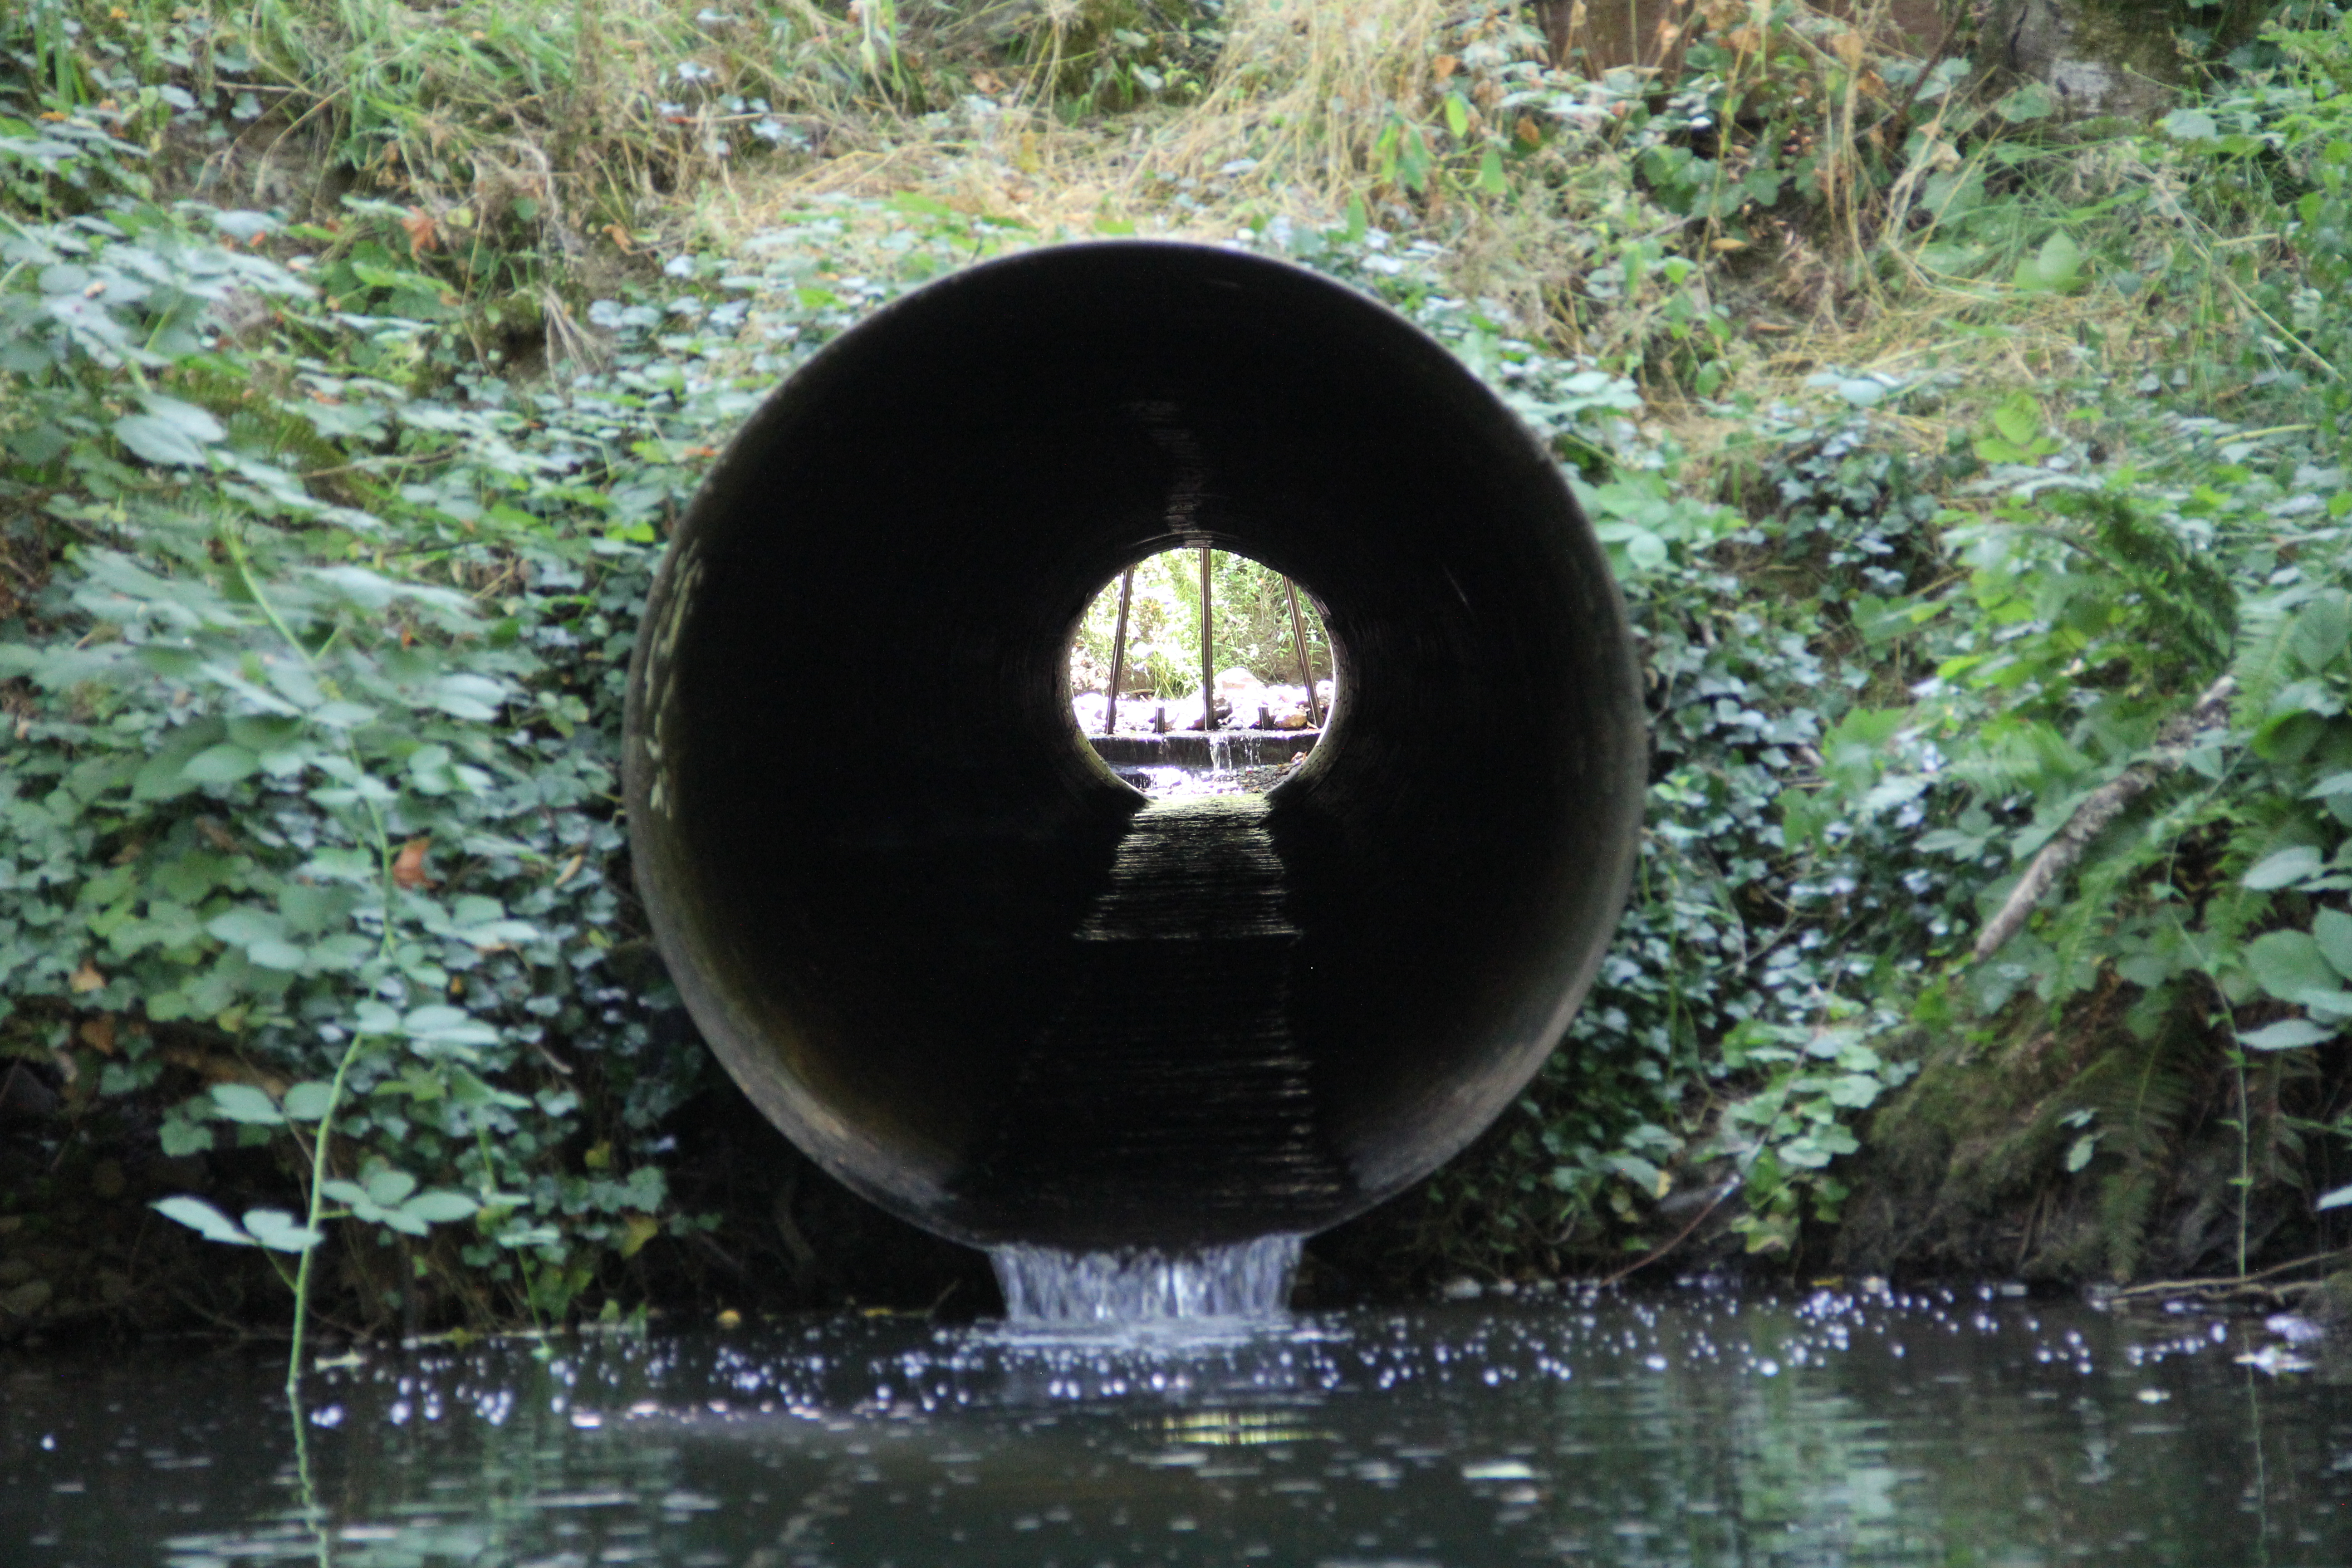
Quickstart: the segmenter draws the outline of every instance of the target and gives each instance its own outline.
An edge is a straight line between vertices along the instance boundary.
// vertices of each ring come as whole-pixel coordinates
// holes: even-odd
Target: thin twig
[[[1612,1286],[1671,1253],[1688,1238],[1719,1205],[1744,1184],[1735,1179],[1726,1182],[1723,1187],[1680,1232],[1662,1246],[1633,1263],[1604,1278],[1601,1282],[1602,1287]]]
[[[2273,1266],[2264,1269],[2231,1278],[2155,1281],[2115,1290],[2110,1299],[2122,1299],[2169,1293],[2221,1291],[2245,1287],[2278,1274],[2352,1255],[2352,1247],[2323,1252]]]

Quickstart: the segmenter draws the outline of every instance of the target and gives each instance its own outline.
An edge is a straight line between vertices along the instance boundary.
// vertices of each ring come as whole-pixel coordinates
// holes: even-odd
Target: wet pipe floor
[[[1285,879],[1260,795],[1234,794],[1153,802],[1136,816],[1118,850],[1108,882],[1077,931],[1077,963],[1069,1002],[1021,1063],[1002,1151],[991,1163],[998,1179],[1021,1186],[1041,1205],[1116,1215],[1124,1202],[1144,1214],[1165,1211],[1176,1188],[1194,1213],[1244,1227],[1275,1191],[1326,1205],[1340,1192],[1342,1173],[1315,1136],[1307,1066],[1288,1026],[1289,975],[1300,933],[1286,916]]]

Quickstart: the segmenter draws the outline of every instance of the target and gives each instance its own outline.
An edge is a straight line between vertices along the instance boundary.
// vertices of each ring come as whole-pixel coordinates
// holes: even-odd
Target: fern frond
[[[2238,634],[2237,595],[2227,577],[2211,563],[2122,495],[2102,491],[2067,491],[2052,499],[2055,510],[2090,523],[2092,553],[2120,576],[2139,603],[2141,637],[2156,657],[2151,670],[2163,687],[2174,689],[2201,686],[2227,665]]]
[[[2109,1268],[2118,1279],[2130,1278],[2146,1248],[2148,1227],[2176,1158],[2188,1118],[2196,1102],[2198,1079],[2190,1060],[2193,1037],[2181,1031],[2166,1031],[2151,1042],[2121,1044],[2102,1053],[2082,1070],[2053,1104],[2092,1110],[2101,1153],[2117,1163],[2100,1178],[2101,1243]]]
[[[2256,610],[2248,619],[2232,669],[2239,686],[2241,710],[2257,715],[2267,712],[2275,695],[2294,676],[2289,641],[2296,621],[2293,615],[2274,605]]]

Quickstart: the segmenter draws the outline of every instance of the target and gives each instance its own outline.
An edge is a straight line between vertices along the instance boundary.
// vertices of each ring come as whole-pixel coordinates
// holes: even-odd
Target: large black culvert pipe
[[[672,542],[647,610],[628,697],[626,782],[635,867],[663,955],[704,1036],[762,1110],[825,1168],[883,1206],[945,1236],[977,1244],[1179,1247],[1327,1227],[1399,1191],[1459,1150],[1511,1100],[1560,1036],[1612,934],[1634,854],[1645,748],[1634,661],[1607,563],[1550,458],[1496,399],[1431,340],[1378,304],[1293,266],[1201,246],[1120,242],[1045,249],[972,268],[889,306],[819,353],[757,412],[718,464]],[[1246,552],[1305,587],[1325,616],[1345,696],[1308,763],[1265,799],[1151,808],[1090,752],[1066,700],[1066,649],[1094,593],[1150,553],[1201,544]]]

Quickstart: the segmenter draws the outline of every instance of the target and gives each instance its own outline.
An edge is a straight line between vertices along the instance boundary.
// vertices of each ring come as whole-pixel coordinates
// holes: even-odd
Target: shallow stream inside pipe
[[[2195,1303],[2040,1301],[1990,1289],[1906,1294],[1838,1287],[1781,1299],[1694,1286],[1641,1297],[1579,1287],[1298,1320],[946,1326],[899,1314],[744,1322],[731,1329],[367,1350],[333,1361],[307,1380],[297,1448],[274,1350],[79,1352],[13,1372],[0,1410],[0,1556],[45,1568],[304,1562],[366,1568],[451,1564],[778,1568],[800,1564],[1303,1564],[1350,1568],[1544,1563],[1639,1564],[2329,1564],[2352,1555],[2352,1358],[2296,1319],[2217,1313]]]

